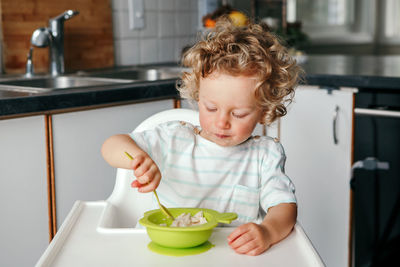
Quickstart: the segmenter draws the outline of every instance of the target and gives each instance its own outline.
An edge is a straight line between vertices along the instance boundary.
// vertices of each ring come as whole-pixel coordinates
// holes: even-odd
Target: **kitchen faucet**
[[[49,71],[52,76],[56,76],[65,73],[64,62],[64,21],[65,21],[80,13],[77,11],[72,10],[68,10],[63,13],[53,18],[49,19],[49,26],[46,28],[42,27],[35,30],[32,35],[31,40],[31,45],[38,47],[44,47],[49,46]],[[28,77],[33,75],[32,50],[33,47],[31,47],[28,55],[26,71],[26,76]]]

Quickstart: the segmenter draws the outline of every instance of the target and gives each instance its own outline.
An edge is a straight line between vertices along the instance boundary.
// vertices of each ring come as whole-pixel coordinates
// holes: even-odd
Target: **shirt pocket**
[[[261,188],[253,188],[241,185],[235,185],[233,188],[231,199],[229,206],[229,211],[238,213],[238,220],[242,222],[242,223],[247,222],[253,222],[257,220],[259,209],[260,194]]]

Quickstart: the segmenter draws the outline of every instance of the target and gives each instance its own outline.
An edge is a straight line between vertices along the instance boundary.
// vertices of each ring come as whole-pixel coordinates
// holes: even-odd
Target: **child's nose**
[[[222,113],[219,113],[216,121],[216,125],[217,127],[222,129],[226,129],[230,127],[229,116],[228,114],[225,114],[221,112]]]

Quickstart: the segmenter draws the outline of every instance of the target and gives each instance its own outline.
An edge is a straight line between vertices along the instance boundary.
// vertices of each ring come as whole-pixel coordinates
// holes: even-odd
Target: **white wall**
[[[144,4],[144,29],[129,30],[129,21],[128,0],[112,0],[115,64],[119,66],[126,65],[166,62],[177,62],[180,58],[181,52],[183,47],[194,43],[196,39],[198,27],[198,0],[143,0]]]

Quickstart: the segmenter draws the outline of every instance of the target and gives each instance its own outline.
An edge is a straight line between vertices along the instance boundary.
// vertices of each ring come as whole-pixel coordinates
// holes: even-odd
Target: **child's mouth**
[[[224,139],[229,137],[229,135],[217,134],[215,134],[215,136],[221,139]]]

